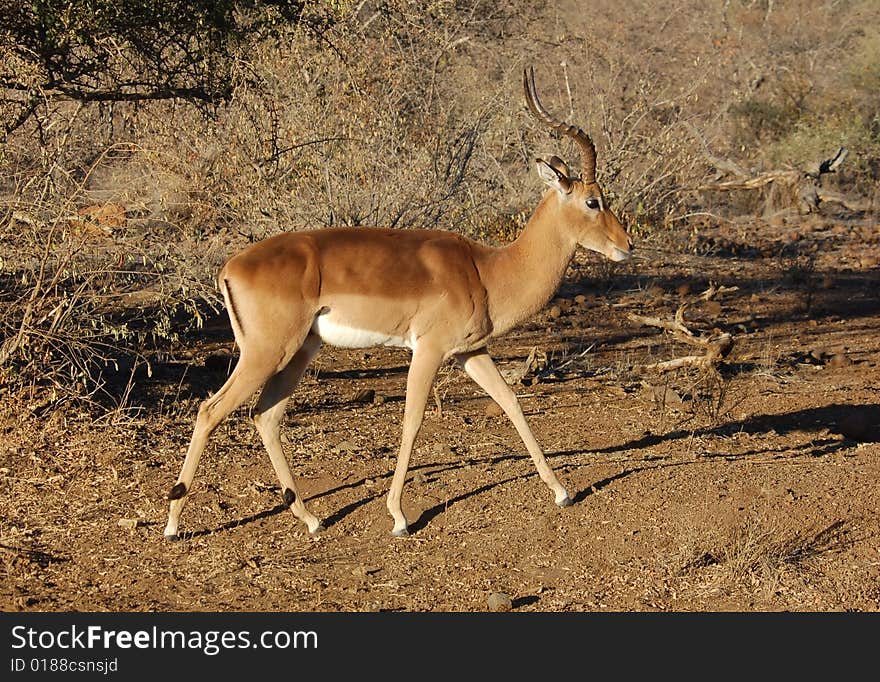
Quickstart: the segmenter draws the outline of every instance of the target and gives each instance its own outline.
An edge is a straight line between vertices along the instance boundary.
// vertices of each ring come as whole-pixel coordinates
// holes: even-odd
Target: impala
[[[522,73],[527,108],[542,124],[576,141],[582,157],[582,177],[575,176],[558,156],[535,160],[538,174],[548,188],[521,234],[511,243],[498,249],[447,231],[335,227],[273,236],[230,258],[217,277],[241,356],[234,370],[220,390],[201,404],[179,478],[169,493],[170,507],[165,537],[177,538],[179,517],[191,487],[197,464],[211,433],[224,418],[262,387],[253,418],[280,482],[284,502],[312,534],[324,530],[319,520],[307,509],[283,453],[278,429],[289,397],[323,343],[354,349],[383,345],[409,348],[413,352],[408,372],[399,456],[387,499],[395,537],[409,534],[401,500],[411,455],[435,375],[446,359],[454,358],[468,375],[499,404],[521,437],[543,482],[551,489],[560,508],[571,504],[570,497],[551,469],[522,412],[516,396],[500,374],[486,348],[488,340],[509,330],[542,308],[554,294],[578,245],[620,262],[630,256],[633,244],[615,214],[610,210],[597,183],[595,146],[586,133],[551,116],[537,98],[533,68]]]

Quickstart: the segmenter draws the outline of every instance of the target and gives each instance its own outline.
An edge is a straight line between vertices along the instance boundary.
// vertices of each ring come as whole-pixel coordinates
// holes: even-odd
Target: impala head
[[[560,210],[563,214],[562,222],[573,229],[578,242],[583,247],[598,252],[615,261],[622,261],[630,258],[633,247],[632,242],[619,220],[608,205],[596,180],[596,150],[591,138],[579,128],[556,119],[547,112],[538,98],[534,81],[534,69],[530,67],[523,72],[523,81],[526,103],[535,118],[550,128],[573,139],[581,150],[583,177],[573,175],[564,161],[554,155],[547,161],[540,158],[536,159],[537,171],[542,180],[555,191]]]

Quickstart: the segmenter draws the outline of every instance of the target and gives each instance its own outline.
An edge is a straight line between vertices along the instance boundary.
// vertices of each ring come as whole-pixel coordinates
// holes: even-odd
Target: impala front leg
[[[556,505],[562,507],[570,506],[571,502],[567,492],[556,477],[548,463],[524,416],[517,397],[501,375],[486,349],[484,348],[477,351],[458,355],[457,359],[467,373],[502,409],[513,424],[532,458],[540,477],[554,493]]]
[[[423,345],[416,345],[407,378],[406,397],[400,452],[387,500],[387,507],[394,520],[392,534],[396,537],[408,536],[407,521],[401,507],[401,500],[413,445],[422,423],[425,409],[433,380],[444,358],[443,354]]]

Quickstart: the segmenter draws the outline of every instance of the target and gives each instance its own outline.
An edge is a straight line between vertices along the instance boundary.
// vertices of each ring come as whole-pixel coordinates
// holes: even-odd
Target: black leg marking
[[[288,507],[292,505],[296,500],[296,494],[290,488],[286,488],[283,494],[283,498],[285,503]]]
[[[168,496],[168,500],[175,500],[183,498],[187,492],[187,487],[185,483],[179,482],[172,488]]]

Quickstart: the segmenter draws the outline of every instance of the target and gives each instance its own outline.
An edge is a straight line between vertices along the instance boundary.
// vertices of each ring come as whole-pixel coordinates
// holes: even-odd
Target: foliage
[[[228,100],[234,90],[233,67],[240,45],[270,36],[281,24],[302,20],[305,3],[280,0],[84,0],[11,0],[0,29],[0,88],[3,92],[0,109],[7,134],[29,119],[47,99],[66,98],[82,102],[149,100],[179,98],[205,106]]]

